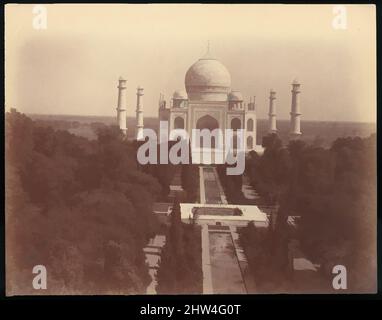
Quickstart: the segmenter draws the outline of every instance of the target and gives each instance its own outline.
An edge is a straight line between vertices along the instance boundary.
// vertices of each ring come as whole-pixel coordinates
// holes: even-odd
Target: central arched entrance
[[[174,123],[174,129],[183,129],[185,128],[184,119],[181,117],[179,116],[175,118]]]
[[[240,119],[236,118],[233,118],[231,121],[231,129],[234,131],[236,131],[241,128],[241,123]]]
[[[200,118],[199,118],[196,124],[196,129],[201,129],[199,130],[206,129],[213,130],[219,128],[219,124],[217,120],[213,117],[209,115],[206,115]]]
[[[199,118],[196,124],[196,129],[202,130],[205,129],[212,131],[219,128],[219,124],[217,120],[213,117],[209,115],[202,116],[204,117]],[[215,136],[211,136],[211,148],[215,148],[215,147],[217,144],[216,138]],[[203,148],[203,140],[201,140],[200,143],[199,147],[202,148]]]

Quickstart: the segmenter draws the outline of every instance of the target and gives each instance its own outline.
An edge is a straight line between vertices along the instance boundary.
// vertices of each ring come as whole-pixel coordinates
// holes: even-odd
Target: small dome
[[[231,91],[228,95],[228,100],[231,101],[236,101],[240,102],[243,101],[243,97],[241,92],[236,90]]]
[[[184,90],[178,90],[176,91],[175,91],[173,95],[173,99],[178,100],[186,100],[188,99],[187,92]]]
[[[292,83],[294,85],[299,85],[300,84],[297,78],[295,78]]]
[[[192,100],[219,101],[226,101],[228,92],[229,92],[231,84],[231,77],[226,67],[219,61],[209,56],[200,59],[189,68],[185,76],[185,86],[187,91],[188,97]]]

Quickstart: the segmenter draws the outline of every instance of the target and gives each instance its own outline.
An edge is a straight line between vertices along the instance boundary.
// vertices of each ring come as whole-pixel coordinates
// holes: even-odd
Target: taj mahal
[[[225,66],[219,61],[208,54],[194,63],[187,71],[185,77],[185,85],[186,91],[180,90],[174,92],[171,105],[167,109],[165,100],[161,100],[159,106],[159,119],[162,121],[168,121],[170,130],[175,129],[185,129],[188,133],[193,129],[206,129],[213,130],[219,128],[224,132],[226,128],[235,131],[239,129],[244,129],[244,133],[247,151],[256,149],[256,119],[255,102],[251,100],[246,107],[241,92],[236,90],[231,90],[231,77],[229,72]],[[210,148],[214,148],[213,140]]]
[[[184,90],[175,90],[170,101],[166,101],[163,94],[160,94],[159,103],[159,121],[166,121],[168,125],[168,130],[183,129],[190,133],[193,129],[207,129],[211,130],[220,129],[224,136],[225,129],[232,129],[234,137],[237,130],[242,129],[243,135],[242,145],[247,153],[253,150],[261,154],[263,150],[262,146],[257,144],[256,133],[257,129],[255,96],[251,97],[247,103],[244,101],[243,94],[239,91],[231,88],[231,74],[222,63],[210,54],[209,49],[206,54],[189,67],[185,75]],[[292,140],[301,136],[300,125],[300,118],[301,114],[299,101],[300,83],[295,79],[292,84],[292,96],[290,117],[290,136]],[[126,79],[119,78],[117,116],[120,129],[126,134]],[[137,87],[136,124],[135,135],[136,139],[141,136],[143,127],[143,88]],[[268,129],[270,133],[277,133],[276,118],[276,92],[271,88],[269,98]],[[199,158],[199,153],[204,149],[208,148],[215,149],[216,142],[213,138],[209,146],[203,145],[203,141],[193,146],[192,154],[194,158]],[[233,150],[237,147],[233,138]]]

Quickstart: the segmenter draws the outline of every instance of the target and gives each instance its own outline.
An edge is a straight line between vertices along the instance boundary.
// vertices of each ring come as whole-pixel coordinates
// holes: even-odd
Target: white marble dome
[[[178,100],[186,100],[188,99],[187,92],[184,90],[178,90],[173,93],[173,99]]]
[[[231,101],[235,101],[239,102],[243,101],[243,96],[241,92],[237,90],[232,90],[228,95],[228,100]]]
[[[225,66],[222,63],[215,59],[207,56],[198,60],[188,70],[185,76],[185,85],[188,96],[190,100],[217,101],[227,101],[227,96],[230,91],[231,81],[231,77],[229,72]]]

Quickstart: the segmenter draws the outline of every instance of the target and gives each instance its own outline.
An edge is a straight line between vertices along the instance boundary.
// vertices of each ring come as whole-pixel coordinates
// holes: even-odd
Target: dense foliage
[[[218,175],[228,202],[232,204],[246,204],[247,201],[242,192],[243,175],[227,175],[227,169],[228,165],[222,164],[217,166],[217,171]]]
[[[179,201],[175,199],[171,216],[171,225],[166,238],[166,244],[162,251],[160,267],[157,276],[158,281],[157,292],[160,294],[183,294],[202,293],[201,244],[201,236],[200,227],[194,224],[186,224],[181,221],[181,217]]]
[[[336,264],[344,264],[348,269],[349,289],[359,291],[372,289],[375,285],[376,259],[376,138],[375,134],[367,138],[338,138],[329,149],[307,144],[299,140],[290,142],[285,148],[275,134],[264,138],[263,143],[265,150],[262,158],[253,152],[247,161],[246,170],[252,184],[268,203],[279,205],[278,220],[285,221],[288,215],[301,216],[297,236],[306,252],[312,260],[321,264],[324,275],[331,276],[332,266]]]
[[[244,250],[252,274],[255,280],[254,293],[274,293],[287,292],[288,280],[288,276],[287,235],[285,231],[285,224],[279,219],[279,223],[274,230],[270,228],[257,228],[252,221],[245,227],[239,229],[240,243]]]
[[[186,191],[187,198],[187,202],[198,202],[199,198],[199,169],[198,165],[192,164],[185,164],[181,166],[181,181],[183,189]]]
[[[255,188],[257,192],[261,195],[263,200],[268,204],[273,205],[279,203],[281,197],[285,192],[285,190],[290,180],[291,163],[287,149],[283,147],[281,141],[276,134],[271,134],[263,138],[263,142],[264,152],[262,156],[257,155],[256,152],[252,151],[246,162],[246,174],[249,178],[250,182]]]
[[[142,172],[137,169],[135,148],[123,140],[117,128],[101,127],[98,133],[98,140],[92,141],[53,128],[37,126],[31,119],[13,110],[6,114],[5,128],[6,174],[7,286],[9,294],[20,294],[37,293],[32,288],[32,268],[36,265],[43,265],[47,268],[48,288],[43,293],[95,294],[100,293],[143,293],[150,280],[148,274],[142,249],[156,228],[156,221],[152,215],[152,204],[162,191],[156,179]]]

